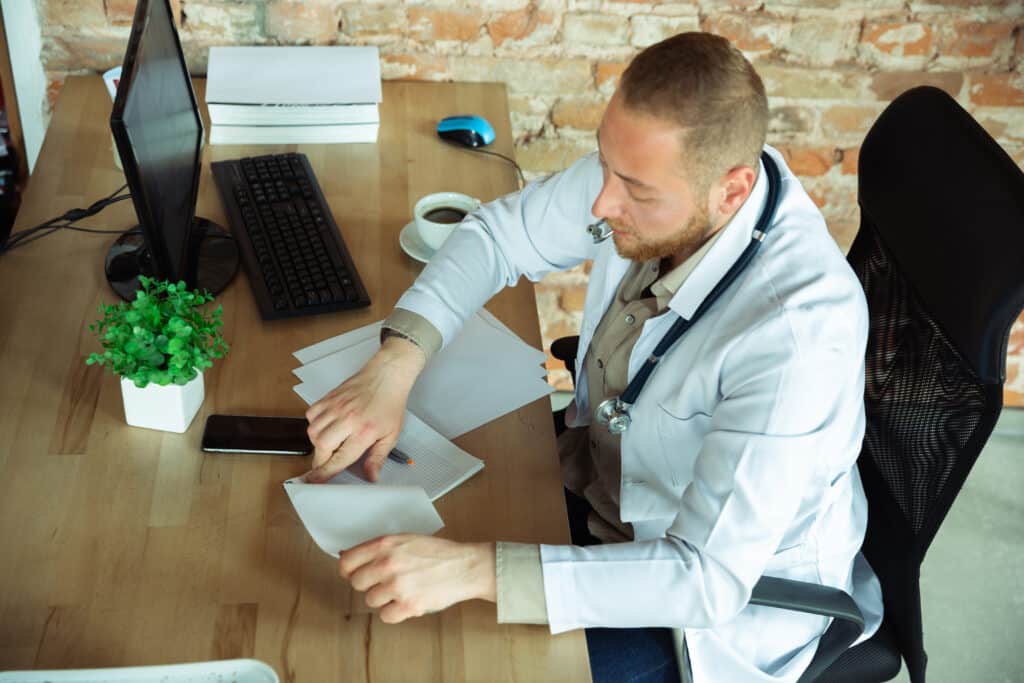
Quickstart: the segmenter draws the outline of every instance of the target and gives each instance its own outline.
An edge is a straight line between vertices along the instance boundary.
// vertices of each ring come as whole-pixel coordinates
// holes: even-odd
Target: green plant
[[[205,306],[214,300],[210,292],[189,291],[184,282],[173,283],[139,276],[141,286],[134,301],[98,306],[102,317],[88,328],[98,336],[105,352],[90,354],[86,360],[89,365],[98,364],[125,378],[133,381],[137,387],[144,387],[151,382],[158,385],[185,384],[204,369],[212,366],[212,358],[222,358],[229,349],[220,332],[222,309],[220,305],[211,311]]]

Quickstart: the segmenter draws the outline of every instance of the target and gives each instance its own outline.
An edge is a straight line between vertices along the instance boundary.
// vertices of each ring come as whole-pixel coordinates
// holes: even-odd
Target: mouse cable
[[[521,168],[516,161],[512,158],[503,154],[492,151],[474,147],[467,147],[457,143],[442,139],[442,141],[451,146],[466,151],[489,155],[505,160],[513,166],[518,175],[519,189],[522,189],[526,184],[525,176]]]
[[[7,252],[63,229],[91,233],[127,233],[134,229],[111,230],[80,227],[76,225],[77,221],[96,214],[108,206],[131,198],[130,193],[118,194],[128,186],[124,184],[111,194],[95,202],[85,209],[77,208],[69,210],[62,215],[48,220],[36,226],[22,230],[12,234],[8,238],[0,247],[0,255]]]

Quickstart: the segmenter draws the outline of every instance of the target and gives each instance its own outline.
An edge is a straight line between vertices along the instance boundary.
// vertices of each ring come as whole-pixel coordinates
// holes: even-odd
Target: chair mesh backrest
[[[904,659],[913,683],[924,682],[927,658],[923,646],[919,583],[920,563],[990,433],[1001,410],[1007,339],[1011,325],[1024,304],[1024,174],[989,135],[950,97],[936,88],[920,87],[903,94],[888,106],[867,134],[859,156],[858,189],[862,225],[848,257],[864,287],[871,317],[865,376],[866,435],[858,463],[868,501],[868,525],[863,551],[881,581],[885,608],[885,624]]]
[[[865,399],[868,418],[862,456],[872,460],[915,537],[920,534],[931,511],[944,516],[945,509],[935,510],[959,458],[977,456],[964,451],[988,407],[981,383],[927,312],[921,307],[885,248],[877,232],[865,225],[862,229],[870,230],[869,248],[853,266],[864,287],[870,311],[871,328],[866,357]],[[958,490],[962,480],[951,482]]]

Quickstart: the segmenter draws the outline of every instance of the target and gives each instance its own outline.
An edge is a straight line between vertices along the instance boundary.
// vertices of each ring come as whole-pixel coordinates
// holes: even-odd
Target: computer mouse
[[[438,122],[437,133],[440,138],[468,147],[479,147],[488,145],[494,141],[495,137],[494,129],[488,121],[481,116],[473,115],[458,115],[444,118]]]

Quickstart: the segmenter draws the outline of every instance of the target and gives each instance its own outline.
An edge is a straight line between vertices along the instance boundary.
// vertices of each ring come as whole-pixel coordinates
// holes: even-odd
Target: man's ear
[[[751,166],[735,166],[724,174],[712,188],[709,205],[718,219],[715,223],[728,221],[739,209],[750,194],[756,180],[756,172]]]

